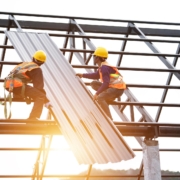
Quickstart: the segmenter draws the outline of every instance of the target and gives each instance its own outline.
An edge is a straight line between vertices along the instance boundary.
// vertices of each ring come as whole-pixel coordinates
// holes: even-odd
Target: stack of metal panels
[[[32,56],[36,50],[42,50],[46,52],[47,56],[47,62],[41,67],[43,71],[45,82],[45,89],[50,100],[53,106],[53,112],[55,115],[59,124],[59,127],[73,152],[77,160],[81,164],[92,164],[97,163],[102,164],[110,162],[119,162],[123,160],[128,160],[134,157],[134,153],[124,140],[121,134],[110,119],[108,119],[102,110],[93,101],[91,96],[86,87],[79,78],[75,76],[75,72],[56,45],[47,34],[28,33],[20,32],[6,31],[6,34],[22,60],[27,62],[32,60]]]

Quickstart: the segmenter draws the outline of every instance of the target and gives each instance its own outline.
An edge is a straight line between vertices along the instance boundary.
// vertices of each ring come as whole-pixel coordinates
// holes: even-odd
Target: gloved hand
[[[51,103],[49,102],[44,105],[47,109],[48,108],[53,107]]]
[[[77,76],[81,78],[83,77],[83,74],[79,73],[76,73],[76,77]]]
[[[93,97],[93,101],[97,100],[98,95],[96,93]]]

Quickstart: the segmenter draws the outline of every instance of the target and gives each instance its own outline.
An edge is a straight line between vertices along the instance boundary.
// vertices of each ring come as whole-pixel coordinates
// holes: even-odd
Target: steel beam
[[[131,31],[131,29],[132,28],[128,27],[128,30],[125,36],[125,39],[122,44],[121,47],[120,51],[125,51],[125,49],[127,42],[128,37]],[[123,55],[124,54],[120,54],[118,57],[117,64],[117,66],[120,66],[122,61]]]
[[[70,30],[69,29],[69,24],[63,23],[44,22],[40,22],[26,21],[20,20],[18,22],[22,29],[30,29],[47,30],[66,31]],[[88,25],[80,24],[80,25],[86,33],[97,33],[120,34],[126,34],[128,30],[128,27],[114,26],[110,26]],[[180,33],[179,30],[172,29],[166,29],[148,28],[141,28],[141,31],[147,36],[156,36],[175,37],[180,37]],[[0,27],[7,27],[8,25],[8,20],[4,19],[0,19]],[[137,34],[133,31],[129,34],[131,35],[135,35]],[[12,28],[16,28],[15,24],[10,27]],[[133,22],[131,21],[127,21],[127,23],[129,22]],[[76,16],[75,19],[78,19]],[[135,21],[132,23],[136,23]],[[69,19],[69,17],[66,18]]]
[[[49,33],[48,32],[49,36],[56,37],[64,37],[66,38],[64,43],[63,48],[66,48],[67,46],[67,39],[71,37],[76,38],[83,38],[81,39],[85,38],[96,39],[113,40],[117,40],[120,41],[118,40],[129,41],[133,41],[146,42],[146,41],[166,43],[180,43],[180,40],[170,40],[164,39],[166,40],[158,39],[154,39],[150,38],[146,39],[133,38],[125,37],[119,37],[103,36],[99,36],[87,35],[83,35],[67,34],[63,34]],[[0,33],[3,33],[4,35],[4,31],[0,31]]]
[[[160,54],[156,56],[164,63],[164,66],[165,64],[168,68],[172,69],[175,69],[175,67],[170,63],[166,57],[161,55],[161,54],[158,50],[152,43],[153,42],[148,41],[150,42],[145,42],[146,44],[154,53],[158,54]],[[135,25],[136,24],[130,23],[130,27],[134,28],[133,29],[137,34],[137,36],[138,34],[140,38],[146,39],[146,38],[145,34]],[[180,81],[180,74],[178,73],[174,73],[174,74]]]
[[[116,51],[108,51],[109,54],[119,54],[130,55],[145,56],[160,56],[175,57],[180,57],[180,55],[179,54],[175,54],[159,53],[148,53],[136,52],[132,52]],[[91,50],[75,49],[61,48],[60,49],[63,53],[66,52],[75,52],[73,53],[77,52],[88,53],[92,53],[95,51]],[[13,49],[13,47],[12,46],[4,45],[0,45],[0,48],[8,48]],[[173,67],[172,65],[169,66]]]
[[[131,136],[151,138],[155,137],[156,133],[154,128],[158,127],[158,137],[180,137],[180,124],[151,123],[147,123],[127,122],[115,122],[116,126],[123,136]],[[0,134],[11,134],[22,135],[20,134],[29,135],[61,135],[61,133],[57,125],[49,123],[48,122],[50,121],[44,121],[37,123],[27,124],[26,125],[25,120],[12,120],[11,123],[7,120],[7,124],[4,123],[4,120],[0,120]],[[12,121],[14,121],[13,125]],[[19,122],[22,121],[22,123]],[[14,123],[17,122],[17,124]]]
[[[37,14],[24,13],[8,12],[2,12],[1,10],[0,14],[9,15],[9,14],[14,15],[25,16],[32,17],[36,16],[37,17],[47,17],[52,18],[73,19],[90,20],[99,21],[116,22],[129,22],[134,23],[151,24],[172,25],[180,25],[180,23],[165,22],[161,22],[147,21],[131,20],[114,19],[109,19],[95,18],[83,17],[71,16],[67,16],[53,15]]]
[[[159,102],[164,103],[165,100],[167,95],[168,89],[164,89],[161,99],[161,101]],[[156,123],[158,121],[162,110],[162,107],[158,107],[158,108],[155,119]],[[173,73],[169,73],[166,83],[166,85],[169,85],[171,82],[173,75]],[[172,64],[175,68],[178,60],[177,56],[176,58],[175,56]],[[180,45],[179,43],[176,51],[176,54],[179,54],[180,52]]]
[[[122,178],[120,179],[125,178],[136,178],[139,176],[137,175],[91,175],[90,178],[92,179],[96,179],[101,180],[99,179],[105,180],[103,179]],[[61,175],[59,174],[55,175],[51,175],[47,174],[42,177],[47,178],[57,178],[55,179],[60,178],[72,179],[79,178],[77,179],[81,178],[83,180],[87,177],[86,173],[85,175]],[[25,178],[32,178],[32,175],[21,175],[13,174],[15,175],[10,175],[6,174],[8,175],[0,175],[0,178],[18,178],[16,179]],[[165,175],[160,176],[166,178],[168,177],[172,178],[176,178],[180,177],[180,175],[178,174],[176,175],[168,174],[166,175]],[[142,175],[139,177],[143,178],[144,176]]]

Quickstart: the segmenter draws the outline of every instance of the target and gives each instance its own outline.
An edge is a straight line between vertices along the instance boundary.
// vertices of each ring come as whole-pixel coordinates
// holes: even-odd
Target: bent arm
[[[99,79],[100,78],[99,73],[99,71],[94,72],[96,73],[85,73],[83,74],[83,78],[92,79]]]

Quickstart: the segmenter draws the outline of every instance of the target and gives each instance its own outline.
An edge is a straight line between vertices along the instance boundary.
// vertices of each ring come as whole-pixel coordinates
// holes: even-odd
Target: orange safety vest
[[[116,72],[114,73],[116,74],[110,74],[110,80],[109,87],[113,88],[122,89],[126,89],[126,85],[125,82],[124,82],[122,77],[118,71],[119,70],[115,67],[106,62],[102,62],[101,65],[101,66],[104,65],[112,67]],[[100,80],[102,83],[103,81],[102,74],[99,70]]]
[[[32,62],[24,62],[20,64],[15,67],[5,79],[5,82],[4,87],[6,88],[10,88],[10,92],[13,88],[14,87],[19,87],[23,86],[24,83],[28,83],[32,81],[31,80],[26,74],[27,71],[30,71],[34,69],[39,68],[39,67],[36,63]]]

